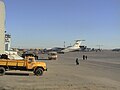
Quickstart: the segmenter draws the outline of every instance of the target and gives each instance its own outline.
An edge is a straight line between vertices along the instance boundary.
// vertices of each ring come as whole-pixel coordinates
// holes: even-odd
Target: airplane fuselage
[[[73,46],[70,47],[65,49],[60,52],[70,52],[81,49],[78,47],[71,47]]]

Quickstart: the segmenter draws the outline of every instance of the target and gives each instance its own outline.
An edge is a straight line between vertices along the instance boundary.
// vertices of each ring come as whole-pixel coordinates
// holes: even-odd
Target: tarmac
[[[34,76],[32,72],[11,71],[10,71],[5,74],[7,75],[1,76],[0,77],[0,90],[120,90],[120,52],[107,51],[104,51],[100,52],[72,52],[63,54],[59,54],[57,60],[48,60],[46,59],[42,60],[41,58],[41,54],[38,61],[42,61],[46,62],[48,70],[44,72],[43,76]],[[88,57],[87,60],[83,60],[82,56],[85,55]],[[78,58],[79,64],[80,65],[76,65],[76,58]],[[44,58],[44,55],[42,55],[42,58]]]

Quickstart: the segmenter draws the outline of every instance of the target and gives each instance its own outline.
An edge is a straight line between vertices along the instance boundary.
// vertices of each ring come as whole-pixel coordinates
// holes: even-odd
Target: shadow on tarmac
[[[6,72],[5,75],[16,76],[34,76],[34,74],[32,73],[23,73],[19,72],[21,73],[15,72]]]

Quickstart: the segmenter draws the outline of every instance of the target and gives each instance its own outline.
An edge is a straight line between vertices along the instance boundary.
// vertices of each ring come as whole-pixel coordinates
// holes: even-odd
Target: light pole
[[[98,46],[99,51],[100,49],[102,48],[100,47],[104,45],[95,45]]]
[[[64,49],[65,47],[65,40],[64,42]]]

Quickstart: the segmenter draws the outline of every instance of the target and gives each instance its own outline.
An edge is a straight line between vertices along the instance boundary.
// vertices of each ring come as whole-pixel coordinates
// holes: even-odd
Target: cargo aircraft
[[[79,51],[80,49],[80,45],[82,41],[86,41],[84,40],[75,40],[75,44],[72,46],[68,46],[65,48],[59,47],[55,47],[46,49],[45,47],[44,51],[47,52],[54,51],[58,53],[63,54],[67,52]]]
[[[80,45],[82,41],[86,41],[84,40],[76,40],[75,44],[73,46],[69,46],[67,47],[63,50],[60,51],[64,53],[67,52],[71,52],[75,51],[80,50]]]

